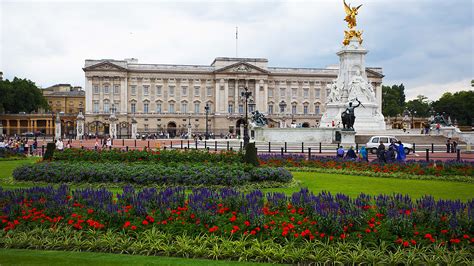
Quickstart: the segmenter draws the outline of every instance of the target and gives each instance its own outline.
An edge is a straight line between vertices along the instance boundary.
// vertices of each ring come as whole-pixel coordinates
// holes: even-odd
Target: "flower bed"
[[[187,196],[184,188],[148,189],[137,191],[131,186],[124,187],[123,192],[116,195],[105,189],[79,189],[71,191],[66,185],[55,188],[51,187],[38,187],[8,191],[0,188],[0,226],[3,230],[3,237],[7,237],[10,232],[65,227],[80,231],[101,231],[106,230],[128,234],[153,228],[158,231],[175,235],[199,236],[205,234],[236,240],[253,238],[262,241],[270,240],[281,244],[298,243],[302,245],[312,241],[361,243],[365,246],[377,246],[385,242],[387,249],[395,250],[400,248],[442,246],[451,249],[473,248],[474,239],[474,199],[466,202],[443,200],[436,201],[431,197],[425,197],[413,202],[409,196],[395,195],[391,196],[381,195],[374,197],[362,194],[354,199],[341,194],[320,193],[316,196],[305,188],[289,197],[281,193],[267,193],[265,197],[259,189],[246,194],[232,189],[211,190],[203,188],[194,190]]]
[[[143,151],[138,150],[122,151],[117,149],[109,150],[103,150],[97,151],[93,150],[73,149],[67,149],[62,152],[55,152],[52,160],[61,161],[80,161],[103,162],[158,162],[162,163],[175,162],[184,162],[188,163],[199,162],[211,162],[234,163],[244,162],[242,153],[230,151],[212,152],[196,150],[185,150],[187,151],[175,150]]]
[[[304,156],[300,155],[285,155],[283,156],[275,154],[260,154],[259,159],[261,165],[279,167],[304,167],[309,168],[336,169],[354,171],[380,173],[403,173],[413,175],[451,176],[463,176],[474,177],[474,162],[462,161],[459,162],[454,160],[448,161],[432,161],[428,162],[422,161],[415,161],[411,160],[400,163],[399,162],[382,164],[375,162],[354,161],[342,159],[337,157],[314,157],[310,160],[306,160]]]
[[[278,168],[262,167],[258,168],[245,164],[204,163],[196,164],[168,163],[169,164],[133,163],[128,164],[106,163],[74,162],[44,162],[31,165],[20,166],[13,171],[13,178],[18,181],[28,181],[56,183],[70,182],[77,183],[124,183],[144,185],[162,184],[201,185],[240,185],[248,183],[268,181],[285,182],[289,182],[293,179],[291,173],[287,170],[283,168]]]

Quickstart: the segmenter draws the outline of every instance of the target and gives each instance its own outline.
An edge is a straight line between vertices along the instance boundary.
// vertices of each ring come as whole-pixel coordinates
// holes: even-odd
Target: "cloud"
[[[472,90],[471,83],[471,79],[466,79],[442,84],[438,83],[434,83],[426,84],[414,87],[410,90],[406,91],[407,102],[409,100],[415,99],[417,95],[422,95],[427,96],[429,100],[433,101],[439,99],[443,94],[447,92],[451,92],[451,93],[463,90]]]
[[[336,52],[340,49],[345,25],[342,1],[322,0],[318,1],[166,1],[152,2],[148,1],[128,2],[104,1],[94,2],[88,1],[18,2],[0,1],[0,68],[8,79],[16,76],[29,78],[42,86],[48,86],[58,83],[69,83],[84,86],[83,64],[85,59],[96,59],[107,58],[120,59],[134,57],[145,63],[200,64],[210,64],[216,56],[235,56],[235,27],[239,26],[239,57],[263,57],[269,59],[269,66],[306,67],[323,67],[338,63]],[[407,89],[407,95],[423,94],[429,85],[441,92],[447,85],[473,78],[473,3],[469,0],[425,0],[415,1],[365,0],[359,14],[357,26],[364,30],[364,45],[370,51],[366,58],[368,66],[383,67],[385,76],[384,83],[388,85],[404,83]],[[350,0],[354,6],[362,0]]]

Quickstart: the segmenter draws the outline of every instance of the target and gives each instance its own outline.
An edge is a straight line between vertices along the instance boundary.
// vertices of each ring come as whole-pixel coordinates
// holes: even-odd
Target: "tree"
[[[388,86],[382,86],[382,109],[384,116],[389,116],[393,117],[398,115],[402,113],[404,109],[406,97],[404,91],[405,89],[403,84],[398,85],[393,85],[392,87]]]
[[[450,116],[453,122],[455,118],[459,125],[465,125],[469,126],[473,125],[474,121],[473,117],[474,107],[474,91],[460,91],[453,94],[448,92],[443,94],[440,99],[432,103],[433,108],[436,112],[441,114],[444,113]]]
[[[405,106],[410,112],[412,112],[416,111],[416,115],[414,116],[421,117],[426,117],[430,116],[430,111],[431,105],[427,97],[422,95],[418,95],[416,99],[408,101]]]
[[[34,82],[26,79],[22,79],[15,77],[12,81],[6,80],[0,80],[0,113],[14,113],[25,112],[29,113],[35,111],[36,111],[40,108],[48,109],[49,107],[47,101],[43,95],[40,89],[36,86]]]

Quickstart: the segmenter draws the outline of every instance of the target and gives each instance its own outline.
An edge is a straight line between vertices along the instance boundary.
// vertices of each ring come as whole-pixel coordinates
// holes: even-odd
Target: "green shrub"
[[[247,164],[200,163],[190,164],[177,163],[157,164],[133,163],[128,164],[104,163],[76,162],[44,162],[36,164],[20,166],[13,171],[13,178],[18,181],[36,181],[54,183],[72,182],[77,183],[126,183],[142,185],[167,184],[202,185],[206,184],[213,185],[238,185],[253,182],[271,181],[284,182],[290,182],[292,178],[291,172],[283,168],[256,168]]]
[[[257,153],[257,150],[254,142],[250,142],[252,143],[248,143],[245,148],[246,150],[245,154],[244,159],[245,162],[252,165],[257,166],[259,165]]]

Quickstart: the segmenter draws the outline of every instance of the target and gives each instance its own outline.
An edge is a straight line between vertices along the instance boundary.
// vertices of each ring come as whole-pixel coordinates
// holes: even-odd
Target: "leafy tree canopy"
[[[450,116],[452,120],[456,119],[459,125],[473,125],[474,121],[473,117],[474,107],[474,91],[470,90],[471,91],[461,91],[453,93],[448,92],[443,94],[441,98],[436,101],[432,103],[433,108],[436,112],[441,114],[444,113]]]
[[[408,110],[414,114],[414,116],[419,117],[429,117],[430,113],[431,105],[426,96],[422,95],[418,95],[416,99],[408,101],[405,106],[407,110]]]
[[[382,86],[382,111],[384,116],[389,116],[393,117],[398,115],[402,113],[404,109],[406,97],[404,91],[405,89],[403,84],[398,85],[388,86]]]
[[[40,89],[35,85],[35,83],[27,79],[22,79],[15,77],[12,81],[6,80],[0,80],[0,113],[14,113],[25,112],[29,113],[35,111],[36,111],[40,108],[49,109],[48,104]]]

